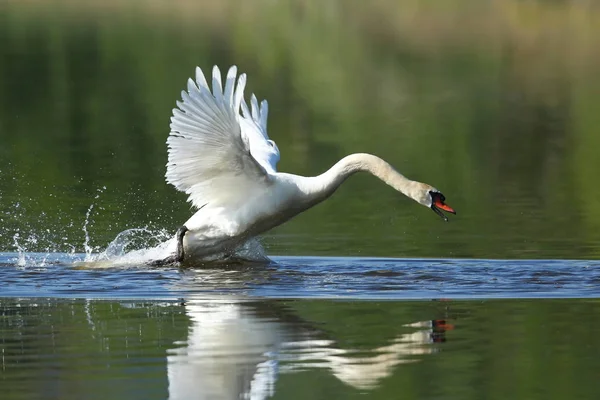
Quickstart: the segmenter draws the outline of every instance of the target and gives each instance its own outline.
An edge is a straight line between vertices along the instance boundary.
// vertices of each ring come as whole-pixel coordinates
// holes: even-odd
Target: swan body
[[[197,67],[195,80],[188,79],[187,91],[182,91],[182,100],[173,111],[168,140],[167,182],[189,195],[188,199],[198,210],[185,224],[178,237],[178,258],[193,259],[207,259],[216,255],[227,255],[251,238],[281,224],[329,197],[351,175],[360,171],[369,172],[408,197],[433,210],[447,220],[440,210],[455,213],[444,201],[444,196],[432,186],[406,178],[385,161],[370,154],[354,154],[344,157],[320,176],[308,177],[279,172],[276,168],[280,153],[275,142],[269,139],[267,132],[268,104],[264,99],[259,106],[256,96],[252,95],[249,109],[244,98],[246,74],[237,75],[237,69],[234,65],[228,71],[223,88],[220,70],[215,66],[212,72],[212,91],[201,69]]]

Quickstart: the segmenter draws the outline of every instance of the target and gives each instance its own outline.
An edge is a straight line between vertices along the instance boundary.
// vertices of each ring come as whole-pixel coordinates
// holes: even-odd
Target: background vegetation
[[[317,175],[347,153],[370,152],[384,157],[409,177],[430,183],[442,190],[459,215],[448,224],[369,177],[354,177],[333,198],[264,237],[270,254],[292,254],[518,258],[597,258],[600,254],[600,187],[597,183],[600,113],[600,6],[595,1],[558,1],[394,0],[193,1],[3,1],[0,6],[0,250],[13,251],[19,245],[31,251],[83,251],[83,227],[88,211],[92,245],[103,248],[123,229],[146,226],[173,231],[192,214],[183,196],[163,182],[170,111],[195,66],[236,65],[249,76],[249,89],[270,102],[269,130],[282,152],[280,171]]]

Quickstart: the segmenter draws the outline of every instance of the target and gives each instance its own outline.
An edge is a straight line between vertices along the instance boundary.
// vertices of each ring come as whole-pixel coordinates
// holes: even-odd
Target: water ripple
[[[267,265],[243,265],[232,268],[195,269],[161,268],[140,266],[79,269],[73,262],[77,257],[70,254],[28,254],[29,265],[17,266],[15,253],[0,253],[0,296],[40,297],[111,298],[180,298],[190,294],[255,296],[273,298],[328,298],[395,299],[462,298],[596,297],[600,295],[600,263],[596,261],[547,260],[407,259],[339,258],[314,257],[274,257],[274,262]]]

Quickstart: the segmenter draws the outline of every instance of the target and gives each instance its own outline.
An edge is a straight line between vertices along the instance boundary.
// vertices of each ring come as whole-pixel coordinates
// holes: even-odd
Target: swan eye
[[[441,192],[437,191],[431,191],[429,192],[432,199],[434,201],[437,199],[441,200],[443,202],[445,201],[445,197]]]
[[[268,140],[267,142],[273,149],[275,146],[275,145],[273,141],[272,140]]]

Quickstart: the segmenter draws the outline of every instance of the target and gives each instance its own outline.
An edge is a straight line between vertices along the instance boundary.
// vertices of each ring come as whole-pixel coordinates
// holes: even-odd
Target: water
[[[393,301],[271,300],[192,297],[180,301],[16,299],[0,299],[2,343],[0,378],[4,399],[157,398],[185,399],[196,398],[280,398],[284,399],[369,398],[425,398],[476,399],[484,397],[498,398],[559,399],[568,398],[595,399],[600,393],[597,383],[599,349],[595,345],[600,326],[597,317],[600,305],[597,300],[497,301]]]
[[[575,1],[423,1],[295,0],[285,1],[59,1],[27,2],[7,0],[0,3],[0,376],[3,399],[160,398],[457,398],[597,399],[598,394],[598,320],[600,233],[599,139],[600,47],[600,12],[593,2]],[[200,268],[148,267],[141,256],[169,238],[192,213],[183,196],[164,182],[169,117],[181,90],[197,65],[208,71],[214,63],[224,69],[233,64],[248,75],[248,92],[270,101],[269,134],[281,150],[280,171],[318,175],[348,153],[369,152],[385,158],[407,176],[435,185],[458,212],[448,223],[368,176],[353,176],[329,200],[259,238],[271,262]]]
[[[86,262],[86,254],[29,254],[1,253],[0,258],[0,322],[1,376],[6,399],[153,398],[187,399],[284,398],[352,398],[356,397],[395,398],[399,392],[407,398],[479,398],[483,396],[525,398],[598,398],[599,349],[594,344],[599,331],[600,270],[598,261],[520,260],[399,259],[332,257],[276,257],[268,264],[240,264],[200,269],[150,268],[145,265]]]
[[[202,268],[152,267],[142,264],[115,265],[109,262],[87,263],[83,254],[26,254],[28,264],[21,266],[15,265],[22,256],[12,253],[0,253],[0,295],[6,297],[49,297],[66,298],[81,297],[93,299],[130,298],[176,299],[199,295],[224,295],[266,298],[327,298],[359,300],[505,298],[594,298],[600,296],[600,261],[536,260],[406,259],[332,257],[273,257],[269,264],[242,264]]]

